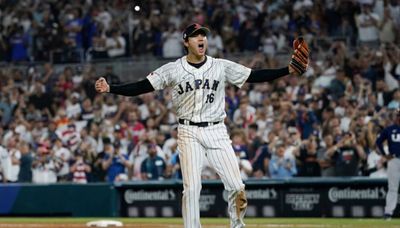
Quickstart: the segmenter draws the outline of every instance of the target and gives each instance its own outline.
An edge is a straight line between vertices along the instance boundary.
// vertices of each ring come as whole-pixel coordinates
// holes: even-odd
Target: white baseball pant
[[[230,217],[231,228],[239,228],[244,227],[243,218],[245,214],[245,209],[239,212],[236,209],[236,198],[239,193],[244,191],[244,184],[241,178],[238,162],[232,147],[230,139],[225,125],[222,123],[211,126],[205,127],[200,127],[180,124],[178,130],[178,140],[177,140],[183,179],[183,186],[182,211],[185,228],[201,228],[200,219],[199,201],[201,188],[201,175],[203,159],[208,159],[209,163],[215,170],[220,177],[224,185],[225,190],[229,192],[228,203],[228,209]]]
[[[388,214],[392,215],[395,209],[398,202],[398,193],[400,178],[400,159],[398,158],[392,158],[388,163],[387,171],[388,179],[388,191],[386,197],[385,215],[386,214]]]

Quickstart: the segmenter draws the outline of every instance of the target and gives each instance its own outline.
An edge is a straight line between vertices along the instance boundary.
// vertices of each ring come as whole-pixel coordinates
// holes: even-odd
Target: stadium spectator
[[[105,47],[107,50],[108,57],[112,58],[121,57],[125,55],[126,47],[126,42],[125,38],[121,35],[119,30],[114,29],[110,32],[111,34],[106,39]]]
[[[2,156],[2,160],[4,175],[5,180],[9,183],[13,183],[18,181],[18,178],[20,170],[20,165],[21,153],[18,147],[18,145],[19,141],[20,141],[18,136],[13,136],[8,140],[7,141],[7,145],[5,151],[1,152],[3,153],[7,152],[7,154],[3,154]]]
[[[29,60],[28,51],[28,39],[29,39],[25,33],[24,35],[24,32],[23,27],[18,26],[17,25],[11,33],[13,33],[12,34],[9,41],[9,45],[11,53],[11,61],[14,62],[28,61]]]
[[[115,141],[114,144],[111,144],[111,140],[108,139],[105,143],[104,148],[105,155],[104,156],[102,164],[102,168],[107,171],[107,181],[109,182],[113,182],[124,181],[128,180],[128,174],[125,169],[130,169],[132,165],[131,164],[128,159],[128,155],[126,154],[121,153],[120,149],[120,145],[118,141]]]
[[[60,169],[59,164],[54,156],[52,151],[50,151],[47,147],[47,145],[40,145],[37,150],[37,153],[35,158],[32,164],[33,179],[33,183],[42,183],[46,184],[51,183],[56,183],[57,181],[57,173]]]
[[[213,32],[211,32],[207,38],[208,40],[208,50],[207,48],[208,55],[215,57],[220,58],[224,56],[223,52],[224,50],[224,48],[221,36],[220,35],[217,30],[213,30]]]
[[[230,136],[232,141],[232,146],[238,161],[241,175],[243,179],[247,180],[252,174],[253,170],[253,168],[249,160],[247,144],[247,139],[244,131],[242,130],[233,130]]]
[[[18,182],[21,183],[31,183],[32,181],[32,171],[33,153],[30,144],[22,141],[21,143],[20,141],[20,150],[21,154],[20,163],[20,170],[18,176]]]
[[[104,59],[108,58],[108,56],[106,44],[106,38],[107,40],[106,32],[103,25],[95,23],[96,27],[96,29],[91,40],[92,41],[92,45],[90,49],[89,50],[89,54],[90,52],[92,58],[96,60],[99,59]]]
[[[70,160],[72,159],[72,155],[70,150],[63,146],[63,142],[60,138],[56,138],[53,146],[52,151],[54,151],[54,155],[58,162],[60,167],[57,173],[57,181],[60,182],[64,182],[69,181],[70,177],[69,175],[70,171]]]
[[[183,55],[183,52],[181,42],[181,32],[179,32],[176,26],[172,24],[169,26],[167,31],[163,32],[162,38],[163,40],[163,57],[166,58],[173,58],[178,57]]]
[[[233,117],[233,121],[236,127],[242,128],[246,128],[251,124],[254,122],[255,115],[256,113],[256,109],[251,105],[250,104],[247,98],[243,99],[242,99],[238,109],[234,112]]]
[[[397,27],[396,26],[390,11],[390,8],[386,8],[385,7],[382,21],[379,26],[380,33],[379,34],[380,42],[383,43],[392,43],[395,41],[397,33],[399,28]]]
[[[76,183],[80,183],[83,184],[88,182],[88,173],[92,172],[91,171],[91,167],[87,164],[86,164],[82,153],[78,152],[76,152],[74,158],[75,156],[74,162],[71,164],[70,171],[72,175],[72,182]]]
[[[248,150],[247,155],[249,160],[252,160],[254,157],[256,153],[256,151],[263,143],[263,141],[259,134],[258,127],[259,126],[255,123],[251,124],[250,124],[248,129],[247,131],[247,135],[246,142],[248,142]]]
[[[297,159],[298,176],[315,177],[321,176],[321,169],[320,165],[317,160],[317,149],[318,145],[316,137],[312,135],[306,140],[304,140],[296,157]]]
[[[148,153],[147,159],[146,157],[142,162],[140,167],[142,180],[163,180],[166,176],[166,164],[163,158],[157,155],[157,148],[156,144],[152,143],[150,143],[146,146],[148,147],[147,153]]]
[[[269,170],[269,163],[271,159],[271,152],[270,154],[269,149],[268,145],[262,145],[262,146],[258,148],[254,157],[250,162],[251,162],[253,169],[253,173],[252,177],[260,179],[270,177]]]
[[[335,176],[335,161],[331,158],[336,149],[336,147],[334,143],[334,139],[332,135],[331,134],[327,134],[323,136],[323,141],[320,146],[320,147],[317,152],[317,160],[321,169],[321,176],[324,177],[331,177]]]
[[[278,142],[275,146],[275,150],[270,161],[269,166],[269,172],[271,176],[271,178],[291,178],[297,175],[297,169],[295,161],[293,157],[286,157],[285,159],[285,146],[282,142]]]
[[[177,144],[175,144],[174,149],[175,147],[174,152],[171,157],[170,161],[168,165],[170,165],[171,178],[173,179],[177,179],[182,180],[182,174],[180,164],[179,153],[177,150]]]
[[[371,47],[377,48],[379,44],[379,26],[381,18],[380,19],[379,15],[372,11],[372,5],[367,3],[365,3],[361,5],[361,12],[360,14],[356,16],[356,21],[358,29],[358,38],[361,44],[364,45],[373,46]]]
[[[364,150],[360,145],[356,143],[355,134],[351,132],[345,132],[342,137],[335,146],[335,150],[331,156],[329,157],[335,161],[335,176],[360,176],[360,167],[362,161],[366,160],[367,156]]]

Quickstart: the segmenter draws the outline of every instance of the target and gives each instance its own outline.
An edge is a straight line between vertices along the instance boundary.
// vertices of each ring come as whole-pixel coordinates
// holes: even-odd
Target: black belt
[[[196,122],[198,123],[194,122],[188,120],[180,119],[178,121],[180,124],[189,125],[200,127],[203,127],[212,126],[220,123],[220,121],[214,122]]]

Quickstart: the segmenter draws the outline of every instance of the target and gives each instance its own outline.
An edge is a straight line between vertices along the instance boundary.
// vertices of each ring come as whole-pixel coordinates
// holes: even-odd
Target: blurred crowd
[[[220,56],[231,53],[259,51],[271,56],[278,52],[285,52],[295,36],[302,35],[310,41],[314,41],[313,45],[320,48],[327,48],[323,37],[332,37],[336,39],[344,39],[351,46],[366,44],[377,48],[381,42],[391,43],[399,41],[400,5],[398,0],[268,0],[194,0],[190,1],[184,0],[104,0],[100,1],[82,0],[56,1],[52,0],[0,0],[0,61],[15,62],[37,61],[68,62],[77,62],[101,59],[136,56],[141,57],[151,56],[155,57],[172,58],[181,56],[184,52],[181,42],[183,28],[193,21],[211,27],[212,32],[209,36],[209,55]]]
[[[399,42],[400,1],[308,1],[201,1],[130,1],[128,8],[123,1],[35,1],[0,1],[1,34],[0,39],[0,59],[12,62],[38,60],[48,60],[50,51],[62,48],[60,58],[75,56],[70,51],[82,47],[91,58],[112,58],[123,55],[151,56],[171,58],[183,55],[180,30],[189,20],[208,25],[211,29],[208,54],[216,57],[227,56],[231,53],[252,52],[251,57],[244,57],[238,62],[253,69],[282,67],[274,55],[280,51],[290,51],[288,43],[296,36],[302,34],[311,46],[311,61],[308,71],[301,77],[288,76],[270,83],[246,84],[239,90],[231,85],[226,87],[226,122],[231,136],[232,144],[244,179],[286,178],[308,176],[359,176],[386,177],[386,158],[377,154],[375,140],[381,129],[394,121],[393,110],[400,108],[400,57]],[[65,64],[60,72],[50,61],[39,67],[16,68],[10,65],[0,69],[0,145],[0,177],[3,182],[30,182],[39,183],[70,182],[81,183],[107,181],[181,179],[177,142],[177,120],[172,106],[170,89],[131,98],[106,94],[97,94],[93,86],[100,70],[89,62],[76,69]],[[121,83],[123,75],[117,75],[111,66],[105,66],[105,77],[109,83]],[[219,179],[218,174],[205,162],[202,175],[204,179]],[[114,43],[112,48],[106,48],[106,43]]]

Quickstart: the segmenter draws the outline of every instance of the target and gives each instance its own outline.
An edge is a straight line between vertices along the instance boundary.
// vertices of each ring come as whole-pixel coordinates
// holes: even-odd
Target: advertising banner
[[[246,217],[352,217],[356,218],[369,217],[383,217],[387,188],[386,180],[370,181],[366,180],[358,181],[317,181],[313,180],[289,181],[274,182],[264,181],[246,183],[246,192],[248,203]],[[181,182],[154,186],[143,184],[137,185],[133,184],[123,185],[116,187],[120,196],[120,206],[121,216],[128,217],[181,217],[182,187]],[[222,183],[217,184],[204,182],[199,202],[201,217],[227,217],[228,197],[229,193],[224,189]],[[399,214],[400,207],[396,207],[395,215]]]

